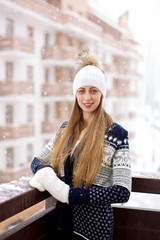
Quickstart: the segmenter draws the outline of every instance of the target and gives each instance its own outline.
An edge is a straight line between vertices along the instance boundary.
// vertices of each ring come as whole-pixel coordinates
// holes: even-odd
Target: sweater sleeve
[[[129,146],[128,135],[128,131],[123,128],[119,125],[117,125],[118,130],[115,131],[116,133],[113,140],[114,140],[116,150],[113,156],[112,162],[113,174],[112,179],[113,177],[113,184],[111,185],[116,185],[125,187],[126,188],[130,191],[131,191],[132,180],[131,173],[131,162]]]
[[[110,148],[115,152],[111,155],[105,154],[105,163],[110,163],[110,165],[108,164],[112,172],[111,176],[112,176],[110,186],[103,186],[94,184],[90,189],[84,188],[81,189],[77,188],[71,188],[69,194],[69,203],[74,205],[86,203],[87,204],[103,204],[124,203],[129,200],[131,189],[131,184],[132,180],[131,175],[131,169],[130,156],[128,138],[128,131],[119,125],[115,124],[108,132],[107,137],[107,142]],[[102,173],[107,175],[107,170]]]
[[[44,167],[51,167],[51,156],[53,151],[54,145],[54,144],[56,137],[59,133],[61,129],[66,127],[67,123],[67,121],[65,121],[61,126],[59,129],[59,130],[51,139],[42,149],[39,154],[37,154],[34,158],[31,163],[31,170],[34,175],[39,169],[40,169]]]
[[[114,185],[113,186],[107,187],[106,188],[98,186],[93,186],[93,187],[88,189],[84,188],[70,188],[69,195],[69,204],[73,205],[82,204],[107,204],[120,203],[124,203],[128,201],[130,196],[130,191],[126,188],[122,186]]]
[[[50,164],[48,162],[48,164],[40,160],[36,157],[32,160],[31,165],[31,170],[34,175],[38,170],[39,170],[45,167],[51,167],[52,168]]]
[[[34,175],[39,169],[40,169],[44,167],[52,166],[51,165],[51,156],[53,148],[54,138],[52,138],[42,149],[40,153],[36,156],[34,158],[31,163],[31,170]]]

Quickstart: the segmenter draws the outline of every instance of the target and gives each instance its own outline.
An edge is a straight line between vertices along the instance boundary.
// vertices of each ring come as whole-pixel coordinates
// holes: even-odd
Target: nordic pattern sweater
[[[69,196],[69,205],[71,206],[72,216],[72,224],[74,233],[82,237],[82,239],[95,240],[113,240],[114,222],[112,204],[117,203],[126,203],[129,199],[131,188],[131,164],[128,139],[128,132],[121,125],[114,123],[106,130],[105,139],[104,138],[105,144],[104,155],[102,165],[99,173],[96,177],[94,184],[91,188],[74,188],[71,183],[72,175],[72,167],[70,155],[68,158],[64,168],[62,171],[62,178],[66,183],[70,185]],[[46,166],[50,166],[51,160],[51,156],[53,149],[55,136],[49,142],[33,160],[31,164],[31,169],[33,173]],[[65,127],[64,123],[61,127]]]

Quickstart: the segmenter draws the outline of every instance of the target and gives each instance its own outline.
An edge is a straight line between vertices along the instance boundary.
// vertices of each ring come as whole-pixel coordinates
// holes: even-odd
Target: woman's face
[[[96,87],[88,86],[84,87],[82,87],[77,90],[76,96],[79,107],[83,110],[83,113],[92,113],[96,110],[100,103],[102,94],[101,93]]]

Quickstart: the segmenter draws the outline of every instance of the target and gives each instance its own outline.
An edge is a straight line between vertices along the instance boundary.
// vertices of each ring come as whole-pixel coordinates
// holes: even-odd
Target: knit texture
[[[106,93],[106,84],[105,77],[103,73],[98,67],[90,65],[83,67],[76,75],[74,79],[73,86],[73,95],[75,96],[78,89],[82,87],[89,86],[96,87],[102,94],[105,99]]]
[[[112,204],[117,203],[124,203],[128,201],[131,190],[131,170],[128,137],[128,132],[123,127],[116,123],[113,123],[110,128],[106,130],[105,139],[105,147],[102,165],[99,173],[96,177],[94,184],[91,188],[74,188],[72,185],[72,172],[73,162],[71,157],[69,156],[66,162],[65,167],[62,171],[62,179],[70,185],[69,196],[70,216],[71,226],[72,229],[66,228],[70,231],[74,230],[74,233],[82,237],[82,239],[95,240],[113,240],[114,221],[113,216]],[[31,166],[33,173],[46,165],[50,164],[50,159],[54,143],[54,137],[42,150],[42,151],[33,161]],[[63,214],[61,221],[67,223],[67,218],[63,220]],[[62,126],[65,127],[66,123]]]

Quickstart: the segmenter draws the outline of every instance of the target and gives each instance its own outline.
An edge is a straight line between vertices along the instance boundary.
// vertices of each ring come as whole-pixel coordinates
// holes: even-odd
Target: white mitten
[[[45,189],[42,185],[41,182],[41,175],[42,175],[40,171],[41,170],[37,171],[37,173],[31,178],[29,182],[30,186],[31,186],[37,189],[42,192],[46,190]]]
[[[36,188],[40,191],[42,191],[46,190],[56,199],[64,203],[68,203],[69,185],[65,184],[62,180],[59,179],[53,169],[49,167],[45,167],[37,171],[36,173],[29,182],[31,186]]]

